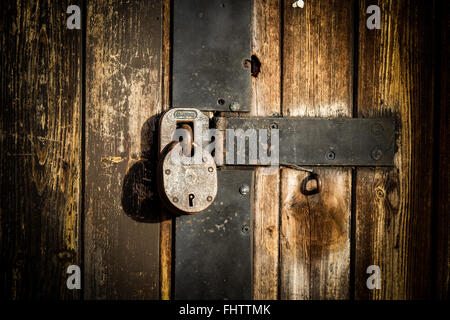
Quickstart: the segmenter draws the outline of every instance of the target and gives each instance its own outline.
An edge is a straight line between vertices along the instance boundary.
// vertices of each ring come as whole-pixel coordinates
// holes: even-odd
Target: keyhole
[[[194,206],[193,202],[195,197],[194,194],[189,194],[189,206],[192,207]]]

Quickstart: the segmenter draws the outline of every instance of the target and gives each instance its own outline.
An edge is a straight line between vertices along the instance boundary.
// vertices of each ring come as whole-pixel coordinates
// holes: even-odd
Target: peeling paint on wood
[[[398,0],[379,0],[382,13],[381,30],[368,30],[365,26],[369,1],[308,1],[303,8],[292,8],[292,1],[253,0],[252,50],[262,63],[259,75],[252,78],[252,111],[241,117],[273,115],[308,117],[359,117],[394,116],[398,121],[397,152],[394,169],[358,168],[353,182],[350,168],[314,168],[322,181],[322,192],[316,195],[304,196],[299,187],[307,174],[289,168],[267,174],[263,168],[256,169],[253,204],[253,298],[258,299],[357,299],[388,299],[447,298],[449,279],[447,130],[448,126],[448,38],[447,3]],[[0,219],[2,297],[10,299],[79,299],[82,293],[66,289],[67,265],[83,263],[80,252],[84,251],[84,299],[170,299],[172,283],[172,215],[148,199],[156,193],[152,183],[156,156],[154,145],[157,115],[170,107],[170,0],[136,1],[86,1],[86,65],[82,66],[82,31],[66,29],[66,6],[81,2],[17,1],[1,2],[1,101],[3,109],[0,124],[2,197]],[[381,290],[368,291],[366,267],[373,264],[381,266]],[[351,222],[354,226],[354,270],[350,264]],[[81,97],[82,67],[85,71],[86,96]],[[85,190],[81,184],[82,156],[85,160]],[[84,129],[81,105],[83,98],[86,102]],[[85,155],[82,155],[82,129],[85,133]],[[222,230],[227,226],[219,224],[209,231]],[[433,147],[442,151],[440,155],[432,154]],[[81,212],[83,191],[85,212]],[[351,221],[351,207],[355,214],[355,221]]]
[[[159,216],[159,208],[142,201],[151,195],[145,179],[152,178],[151,170],[141,158],[148,159],[151,153],[155,127],[153,116],[161,111],[161,1],[139,1],[135,2],[121,1],[92,1],[87,3],[86,84],[86,183],[85,244],[85,299],[159,299],[159,224],[154,221],[142,221],[145,214]],[[122,193],[135,192],[137,202],[127,202],[122,199]],[[122,204],[130,204],[129,208],[123,208]],[[123,189],[132,186],[133,190]]]
[[[66,286],[66,270],[69,265],[80,264],[79,232],[80,228],[81,160],[81,33],[67,29],[65,23],[65,13],[68,1],[50,2],[18,1],[3,2],[1,8],[1,103],[2,107],[1,140],[2,195],[0,229],[2,296],[8,299],[79,299],[79,291],[68,290]]]

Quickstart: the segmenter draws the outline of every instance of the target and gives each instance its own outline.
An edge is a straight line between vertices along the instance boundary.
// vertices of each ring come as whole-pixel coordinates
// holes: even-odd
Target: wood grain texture
[[[154,179],[153,165],[156,161],[152,155],[155,125],[154,115],[161,112],[162,101],[161,56],[161,1],[90,1],[87,5],[86,73],[86,151],[85,250],[85,299],[159,299],[159,224],[155,222],[161,213],[156,201],[146,201],[155,194],[151,186]]]
[[[162,214],[162,220],[160,226],[160,298],[163,300],[170,300],[172,292],[171,288],[172,284],[172,244],[173,240],[172,233],[173,221],[171,213],[163,209]],[[171,0],[162,0],[162,18],[163,16],[162,27],[162,52],[161,59],[163,86],[162,87],[162,98],[163,110],[169,110],[171,103],[171,19]]]
[[[350,257],[351,169],[339,168],[314,169],[320,177],[324,189],[318,194],[306,197],[299,192],[301,181],[306,177],[305,173],[284,168],[281,173],[281,264],[280,285],[281,299],[349,299]],[[285,1],[284,12],[283,67],[283,89],[282,110],[283,116],[318,117],[352,117],[353,97],[353,3],[349,1],[322,1],[306,2],[304,9],[292,7],[292,1]]]
[[[253,299],[278,299],[279,239],[279,193],[280,175],[278,169],[264,168],[257,168],[255,172],[255,179],[253,205],[253,244]],[[253,7],[252,45],[253,54],[257,56],[261,63],[261,71],[257,77],[252,77],[252,95],[251,116],[270,116],[276,113],[280,115],[281,97],[281,89],[280,85],[281,75],[280,53],[281,22],[281,1],[272,1],[254,0]]]
[[[1,4],[1,94],[0,99],[2,107],[1,128],[1,192],[2,196],[0,225],[1,243],[1,296],[6,299],[73,299],[79,297],[79,291],[66,289],[67,266],[80,263],[80,247],[79,243],[80,219],[81,122],[81,31],[66,29],[66,11],[69,1],[49,2],[21,1],[8,1]]]
[[[450,2],[444,1],[437,6],[437,27],[440,31],[440,39],[438,49],[440,52],[440,65],[437,73],[439,81],[439,97],[437,103],[440,107],[435,125],[439,122],[438,164],[437,179],[434,183],[437,184],[438,197],[433,199],[437,202],[437,220],[435,221],[437,229],[436,268],[435,298],[444,300],[448,300],[449,296],[450,276],[449,272],[450,264],[450,253],[449,232],[450,228],[449,219],[449,202],[450,192],[449,187],[450,183],[449,179],[450,169],[449,142],[449,116],[450,94],[450,85],[449,81],[450,67],[449,61],[450,51],[449,35],[450,25],[448,18],[450,15]]]
[[[292,8],[293,0],[253,0],[252,50],[262,63],[260,75],[252,80],[251,114],[238,113],[241,117],[273,115],[308,117],[395,117],[398,121],[395,169],[355,168],[353,202],[351,168],[314,168],[323,184],[319,195],[303,196],[299,186],[308,174],[290,169],[272,171],[256,168],[253,201],[253,299],[347,299],[353,295],[357,299],[448,299],[449,278],[448,159],[449,52],[448,37],[449,1],[389,0],[305,1],[305,8]],[[171,106],[170,36],[171,0],[87,1],[86,31],[66,29],[67,6],[82,1],[1,1],[1,116],[0,125],[1,140],[0,283],[1,297],[8,299],[80,299],[82,292],[66,288],[66,268],[73,263],[82,266],[84,299],[170,299],[172,283],[172,221],[170,213],[162,211],[158,203],[148,200],[155,197],[153,181],[157,156],[154,151],[156,116]],[[381,30],[368,30],[366,8],[377,3],[382,9]],[[366,268],[373,264],[381,266],[381,290],[368,290]],[[352,205],[355,212],[354,281],[350,281],[350,223]],[[86,92],[82,98],[83,67],[85,71]],[[85,186],[82,186],[83,156],[85,160]],[[84,98],[86,127],[82,128]],[[88,37],[83,51],[82,32]],[[85,213],[81,213],[83,189]],[[360,29],[355,35],[355,18]],[[86,64],[82,65],[84,51]]]
[[[391,170],[370,168],[358,169],[356,183],[356,218],[355,299],[406,299],[429,298],[431,294],[431,195],[433,128],[433,79],[432,28],[433,8],[431,4],[418,1],[396,1],[382,0],[378,2],[382,13],[381,30],[367,30],[365,10],[373,1],[360,1],[359,28],[358,117],[377,117],[394,115],[398,120],[397,152],[395,158],[395,168]],[[366,283],[368,275],[365,271],[369,265],[378,265],[381,270],[381,290],[368,290]]]

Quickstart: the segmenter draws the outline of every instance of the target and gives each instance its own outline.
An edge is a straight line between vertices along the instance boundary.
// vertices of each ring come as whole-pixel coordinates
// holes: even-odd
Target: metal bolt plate
[[[175,290],[174,295],[175,299],[252,299],[251,240],[252,236],[251,213],[251,197],[241,195],[239,188],[243,185],[252,186],[253,170],[218,170],[218,177],[220,188],[213,204],[206,210],[194,215],[185,215],[176,218],[175,243]]]
[[[194,106],[200,110],[215,111],[229,111],[250,112],[251,71],[245,61],[251,57],[251,17],[252,13],[251,0],[174,0],[173,11],[173,89],[172,94],[174,107],[189,107]]]

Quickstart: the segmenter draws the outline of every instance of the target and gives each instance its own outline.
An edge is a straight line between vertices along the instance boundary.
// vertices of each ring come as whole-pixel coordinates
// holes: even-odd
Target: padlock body
[[[180,214],[192,214],[200,212],[206,209],[213,203],[217,193],[217,171],[214,159],[210,153],[204,151],[194,144],[194,148],[199,154],[190,157],[184,156],[180,143],[174,143],[169,145],[161,160],[159,169],[160,177],[160,187],[159,185],[160,196],[164,203],[172,212]]]

